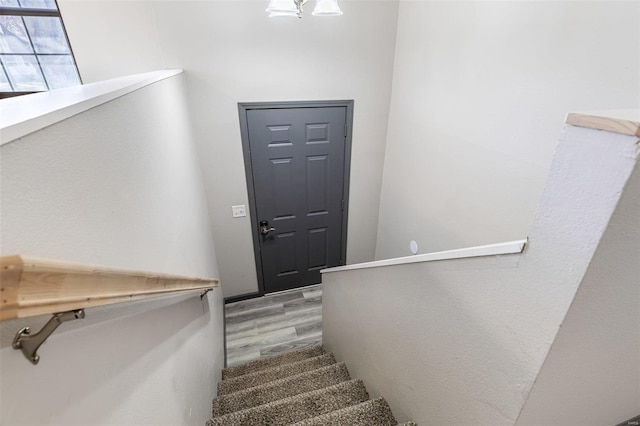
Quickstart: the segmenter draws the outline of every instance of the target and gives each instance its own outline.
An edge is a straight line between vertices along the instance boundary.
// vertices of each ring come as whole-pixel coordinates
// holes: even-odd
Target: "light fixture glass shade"
[[[316,5],[311,15],[318,16],[335,16],[342,15],[343,13],[338,5],[337,0],[317,0]]]
[[[266,10],[266,11],[276,15],[273,16],[297,16],[298,12],[298,8],[293,0],[270,0],[270,2]]]
[[[270,12],[268,16],[271,18],[272,17],[299,17],[299,14],[296,12]]]

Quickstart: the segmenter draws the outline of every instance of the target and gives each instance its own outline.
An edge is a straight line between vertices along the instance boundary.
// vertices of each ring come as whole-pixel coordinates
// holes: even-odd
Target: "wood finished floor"
[[[322,343],[322,289],[320,284],[290,291],[277,293],[258,298],[232,303],[225,305],[227,367],[248,361],[271,356],[288,351]]]

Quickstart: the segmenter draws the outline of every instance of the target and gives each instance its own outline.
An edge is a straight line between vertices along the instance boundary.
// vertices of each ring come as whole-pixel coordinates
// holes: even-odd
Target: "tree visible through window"
[[[74,58],[66,34],[59,10],[55,0],[0,0],[0,92],[33,92],[51,90],[81,84]]]

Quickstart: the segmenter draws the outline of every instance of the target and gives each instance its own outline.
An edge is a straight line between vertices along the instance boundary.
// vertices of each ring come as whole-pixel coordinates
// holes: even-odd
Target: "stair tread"
[[[255,372],[224,380],[218,381],[218,395],[224,395],[233,393],[241,390],[258,386],[272,381],[281,379],[308,371],[327,366],[336,363],[335,357],[329,353],[311,358],[304,359],[299,361],[264,369]]]
[[[335,385],[312,391],[236,412],[213,418],[207,422],[207,426],[237,426],[249,424],[253,426],[270,425],[288,425],[312,417],[317,416],[361,403],[369,398],[367,391],[362,380],[357,379],[339,383]]]
[[[294,424],[293,426],[396,426],[397,423],[386,401],[382,398],[375,399],[366,401],[359,404],[351,406],[314,417],[306,419]]]
[[[222,379],[224,380],[254,372],[268,368],[302,360],[318,356],[327,353],[321,345],[317,345],[311,347],[288,352],[267,358],[260,359],[226,368],[222,370]]]
[[[350,380],[350,376],[344,363],[337,363],[263,384],[258,386],[219,396],[213,400],[213,418],[230,413],[254,407],[307,392],[316,390]]]

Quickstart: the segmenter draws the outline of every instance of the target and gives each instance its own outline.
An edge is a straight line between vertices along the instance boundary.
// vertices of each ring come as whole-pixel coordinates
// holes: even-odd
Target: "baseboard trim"
[[[256,293],[251,293],[235,296],[229,297],[224,299],[224,303],[227,304],[241,301],[255,298],[260,297],[264,295],[262,292],[254,292]]]
[[[224,307],[223,308],[223,337],[224,353],[223,368],[227,368],[228,364],[227,363],[228,356],[227,358],[227,338],[226,325],[227,327],[226,320],[226,313]],[[222,380],[222,377],[220,377],[220,380]]]

